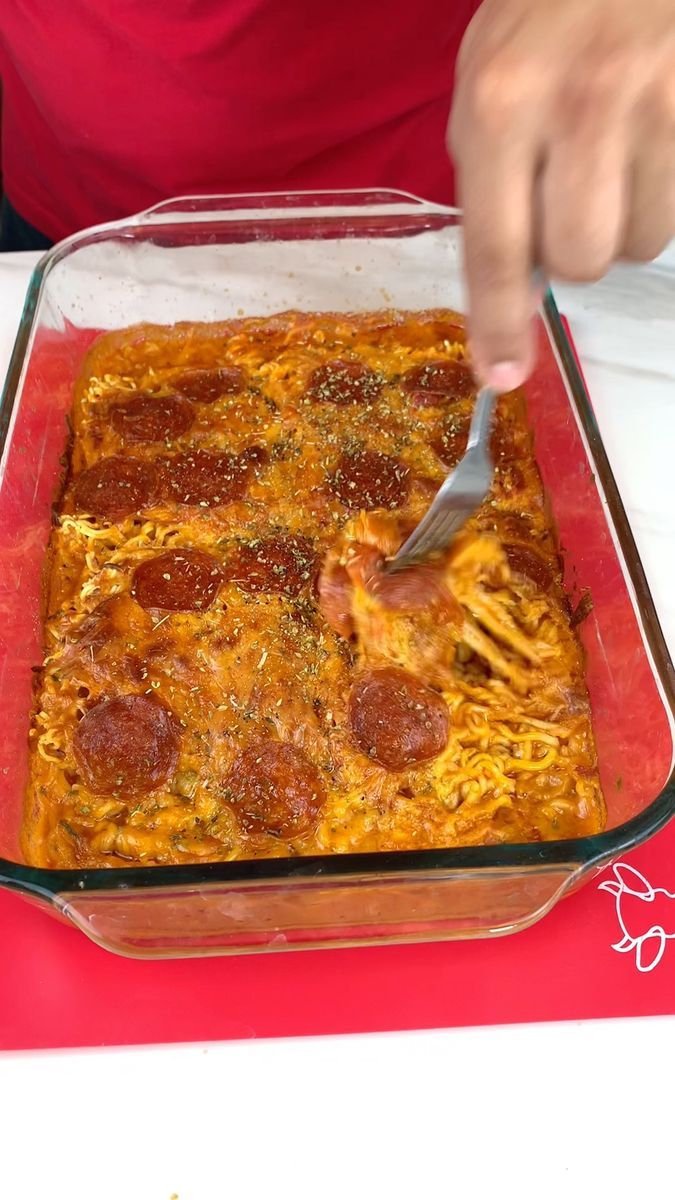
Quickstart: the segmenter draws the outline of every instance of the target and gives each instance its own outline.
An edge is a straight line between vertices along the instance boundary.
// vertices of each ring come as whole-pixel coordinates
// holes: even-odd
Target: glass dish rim
[[[583,838],[543,842],[411,851],[397,851],[172,865],[82,869],[55,869],[30,866],[0,857],[0,885],[46,898],[65,893],[109,892],[236,885],[269,885],[322,880],[393,879],[406,876],[506,869],[528,871],[561,867],[598,868],[652,836],[675,814],[675,766],[661,792],[641,813],[611,830]],[[283,212],[299,222],[310,217],[287,202],[310,197],[311,217],[338,220],[344,215],[338,206],[320,206],[318,198],[355,198],[355,206],[409,204],[412,211],[405,215],[461,217],[461,211],[394,189],[344,189],[214,196],[175,197],[130,218],[91,227],[56,244],[40,258],[32,273],[0,401],[0,462],[4,459],[12,423],[12,417],[31,339],[43,284],[53,266],[84,243],[101,240],[112,233],[123,236],[145,225],[164,224],[162,217],[173,219],[180,210],[199,225],[217,216],[224,221],[252,219],[255,201],[275,201],[277,205],[256,209],[256,220],[271,219]],[[543,298],[542,310],[599,476],[609,514],[634,592],[642,628],[665,704],[675,713],[675,671],[616,483],[607,457],[583,377],[550,289]],[[179,209],[177,205],[202,202],[205,208]]]

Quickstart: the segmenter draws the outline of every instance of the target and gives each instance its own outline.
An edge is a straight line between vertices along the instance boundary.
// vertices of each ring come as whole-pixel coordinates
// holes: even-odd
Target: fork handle
[[[480,388],[475,404],[471,420],[467,444],[467,450],[480,444],[488,446],[490,437],[492,417],[497,396],[495,390],[488,387]]]

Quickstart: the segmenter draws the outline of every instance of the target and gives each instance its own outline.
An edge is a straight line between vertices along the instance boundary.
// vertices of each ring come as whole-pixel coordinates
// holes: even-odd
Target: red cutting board
[[[675,1013],[675,944],[675,900],[660,888],[675,892],[675,828],[673,824],[629,858],[632,867],[614,866],[602,879],[617,886],[618,896],[599,889],[598,879],[558,906],[531,930],[504,938],[469,942],[150,962],[115,957],[10,893],[0,893],[0,945],[4,969],[0,975],[0,1050],[138,1044],[416,1029],[452,1026]]]
[[[510,937],[482,941],[151,962],[123,959],[98,948],[82,935],[8,892],[0,891],[0,1050],[178,1042],[398,1030],[467,1025],[675,1013],[675,929],[675,822],[647,844],[563,903],[530,930]]]

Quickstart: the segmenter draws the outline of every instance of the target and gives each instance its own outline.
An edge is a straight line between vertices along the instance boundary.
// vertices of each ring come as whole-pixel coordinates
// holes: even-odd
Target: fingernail
[[[515,362],[503,362],[490,365],[485,372],[486,381],[489,386],[501,393],[512,391],[523,383],[525,373],[522,365]]]

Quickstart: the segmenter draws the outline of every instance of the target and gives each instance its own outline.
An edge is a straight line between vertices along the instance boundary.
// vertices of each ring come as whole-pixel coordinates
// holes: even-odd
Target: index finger
[[[499,122],[491,125],[474,117],[460,92],[452,117],[459,198],[463,209],[464,263],[469,305],[469,327],[476,372],[481,381],[505,392],[521,384],[529,372],[533,356],[531,326],[534,305],[531,281],[534,249],[534,184],[537,165],[535,147],[524,129],[515,132]]]

